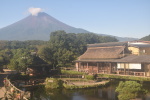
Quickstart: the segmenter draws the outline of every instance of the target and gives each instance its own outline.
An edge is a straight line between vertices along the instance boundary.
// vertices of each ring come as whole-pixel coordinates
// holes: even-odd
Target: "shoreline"
[[[65,89],[79,89],[92,88],[103,86],[105,86],[111,81],[103,81],[99,82],[91,82],[93,83],[87,82],[73,82],[70,84],[65,84],[63,85]]]

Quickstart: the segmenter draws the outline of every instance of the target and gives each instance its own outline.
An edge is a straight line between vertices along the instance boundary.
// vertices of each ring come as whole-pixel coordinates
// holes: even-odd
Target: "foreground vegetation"
[[[136,82],[137,81],[124,81],[126,82],[121,81],[115,91],[119,93],[118,98],[120,100],[127,100],[134,99],[141,94],[145,94],[148,92],[144,89],[142,89],[142,85],[141,84]]]
[[[73,73],[76,76],[80,74],[80,76],[83,76],[84,74],[84,78],[72,78],[68,77],[64,78],[47,78],[45,81],[45,86],[44,86],[47,91],[51,90],[52,93],[55,92],[55,89],[62,90],[62,88],[69,89],[79,89],[86,88],[101,87],[105,86],[110,83],[109,82],[108,80],[102,81],[98,81],[94,79],[97,79],[93,77],[96,75],[88,75],[84,73],[74,71],[62,70],[61,73],[62,71],[61,75],[65,75],[68,76]],[[136,98],[141,94],[146,94],[147,92],[146,90],[142,89],[144,87],[140,84],[144,82],[139,82],[138,84],[139,79],[138,81],[125,81],[120,82],[120,83],[116,89],[116,91],[119,95],[118,96],[119,100],[127,100],[131,99]],[[110,75],[104,74],[99,74],[98,77],[103,77],[119,79],[124,79],[129,80],[129,77],[125,76]],[[17,76],[17,78],[14,74],[14,78],[12,74],[11,76],[11,80],[15,81],[15,79],[17,80],[21,79],[26,80],[26,79],[30,78],[25,75]],[[136,76],[134,80],[137,80],[137,77]],[[91,78],[89,78],[85,76],[89,76]],[[132,79],[134,77],[133,75]],[[141,78],[142,80],[142,77]]]

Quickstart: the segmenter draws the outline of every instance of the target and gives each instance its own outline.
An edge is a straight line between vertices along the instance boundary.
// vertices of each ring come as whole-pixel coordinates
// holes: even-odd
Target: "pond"
[[[101,87],[88,89],[82,89],[68,90],[64,89],[60,90],[45,90],[44,87],[40,87],[37,89],[31,92],[32,99],[39,100],[118,100],[117,96],[117,92],[116,94],[115,90],[119,83],[119,80],[112,80],[108,86]],[[140,95],[138,98],[138,100],[150,100],[150,82],[141,82],[142,85],[143,83],[143,88],[147,90],[149,92],[145,95]]]

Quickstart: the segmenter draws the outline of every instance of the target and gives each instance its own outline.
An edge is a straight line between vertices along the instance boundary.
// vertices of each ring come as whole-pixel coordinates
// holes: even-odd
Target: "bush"
[[[89,80],[94,80],[95,79],[94,75],[85,75],[85,78]]]
[[[67,75],[84,75],[86,73],[76,71],[68,70],[61,70],[61,73]]]
[[[46,86],[45,84],[46,89],[53,89],[62,88],[63,86],[63,81],[55,78],[46,78],[46,82],[45,80]]]
[[[119,99],[120,100],[128,100],[136,98],[139,94],[145,94],[146,92],[146,90],[142,89],[142,85],[138,83],[135,81],[124,81],[126,82],[121,81],[115,91],[119,93],[118,97]]]

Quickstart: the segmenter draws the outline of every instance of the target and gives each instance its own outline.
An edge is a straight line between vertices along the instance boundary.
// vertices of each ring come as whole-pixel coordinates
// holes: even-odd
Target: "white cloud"
[[[43,12],[44,10],[41,8],[36,8],[32,7],[27,10],[34,16],[37,16],[39,12]]]

